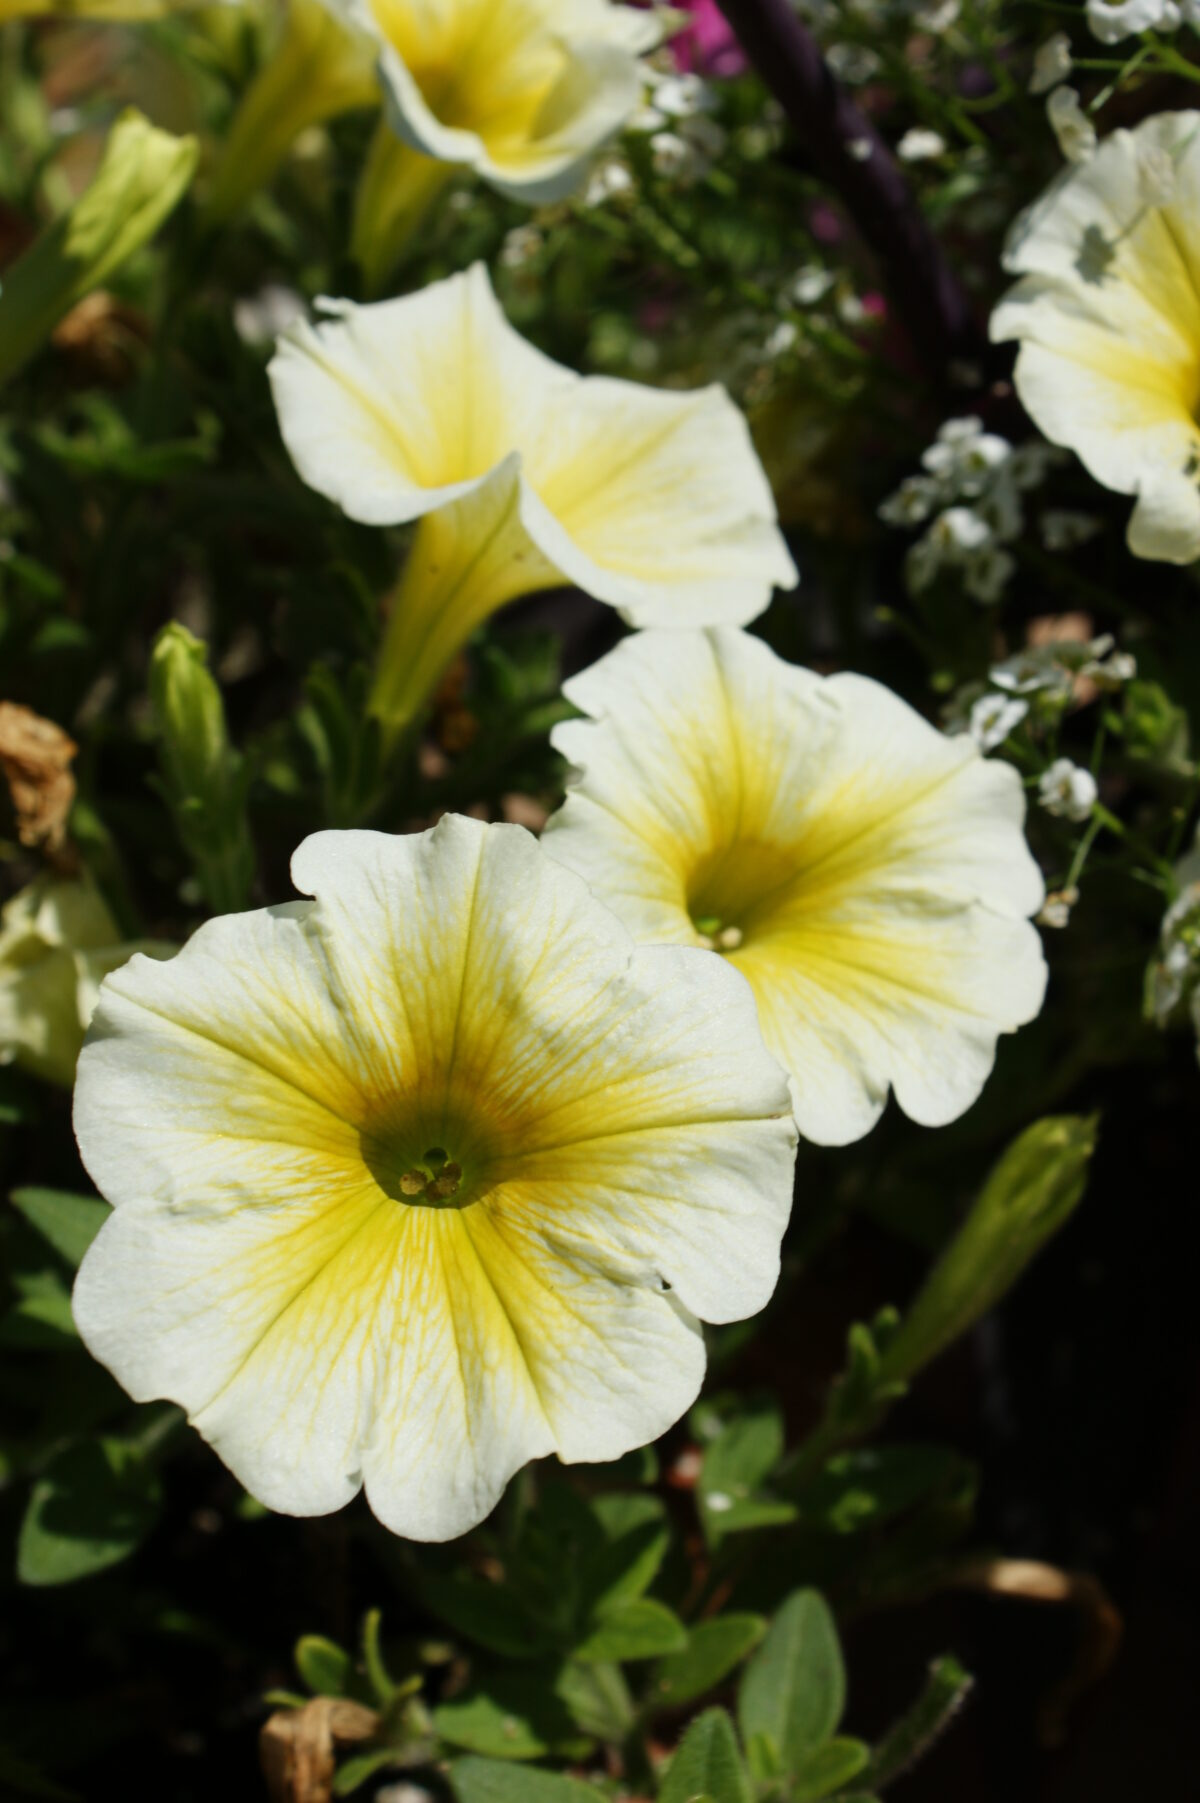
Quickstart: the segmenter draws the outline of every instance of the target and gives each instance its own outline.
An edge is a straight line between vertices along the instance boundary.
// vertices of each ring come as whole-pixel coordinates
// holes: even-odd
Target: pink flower
[[[715,0],[688,0],[687,10],[691,13],[690,23],[671,39],[669,47],[676,65],[680,71],[720,77],[736,76],[746,69],[747,63],[735,34]]]

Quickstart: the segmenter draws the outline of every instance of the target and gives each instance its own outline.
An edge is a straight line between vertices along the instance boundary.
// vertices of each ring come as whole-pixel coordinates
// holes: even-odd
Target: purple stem
[[[780,104],[820,178],[835,192],[883,267],[885,286],[917,350],[940,382],[948,382],[950,364],[956,361],[987,367],[988,350],[965,291],[942,253],[884,139],[838,85],[819,48],[786,0],[717,0],[753,66]]]

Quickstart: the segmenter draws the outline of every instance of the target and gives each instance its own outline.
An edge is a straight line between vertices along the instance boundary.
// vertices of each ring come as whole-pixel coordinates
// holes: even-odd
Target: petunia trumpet
[[[992,314],[992,339],[1019,342],[1015,384],[1026,409],[1050,442],[1073,449],[1091,474],[1108,489],[1137,497],[1128,532],[1129,549],[1139,557],[1188,564],[1200,556],[1200,321],[1196,285],[1200,275],[1200,111],[1159,114],[1107,137],[1089,159],[1068,168],[1014,224],[1006,251],[1005,266],[1020,278]]]
[[[750,990],[736,972],[689,948],[637,948],[615,917],[522,830],[449,816],[421,836],[323,831],[298,848],[292,876],[309,900],[208,921],[168,966],[137,959],[105,984],[76,1082],[75,1123],[83,1159],[113,1211],[82,1264],[73,1301],[83,1340],[135,1398],[174,1398],[248,1489],[273,1509],[304,1516],[335,1510],[359,1491],[393,1532],[443,1541],[481,1521],[526,1460],[555,1452],[565,1461],[609,1460],[661,1434],[696,1397],[705,1365],[700,1322],[737,1319],[761,1309],[774,1288],[791,1199],[795,1136],[784,1075],[763,1046]]]
[[[366,306],[326,302],[334,318],[284,333],[270,372],[282,434],[301,477],[357,520],[378,526],[420,521],[392,606],[370,706],[388,729],[399,730],[420,710],[447,665],[477,627],[506,602],[539,589],[570,582],[618,609],[633,626],[691,627],[751,620],[767,606],[773,586],[793,585],[797,574],[776,522],[774,502],[742,416],[721,386],[671,393],[609,378],[581,377],[535,350],[506,322],[482,265],[407,298]]]
[[[985,761],[968,737],[945,738],[884,686],[851,673],[824,678],[786,663],[748,634],[722,629],[703,634],[638,634],[566,686],[566,695],[588,718],[557,726],[552,740],[574,769],[573,787],[543,836],[548,852],[584,877],[643,943],[673,942],[709,947],[737,967],[755,992],[766,1043],[789,1072],[800,1133],[819,1144],[846,1144],[867,1132],[881,1113],[891,1086],[903,1111],[925,1126],[945,1125],[972,1105],[992,1068],[998,1036],[1030,1020],[1041,1007],[1046,975],[1038,934],[1026,917],[1040,908],[1044,885],[1022,835],[1025,805],[1020,777],[1008,764]]]

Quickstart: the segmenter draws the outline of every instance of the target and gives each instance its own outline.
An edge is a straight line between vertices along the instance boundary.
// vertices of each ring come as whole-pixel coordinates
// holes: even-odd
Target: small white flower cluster
[[[1189,1015],[1198,1039],[1197,1054],[1200,1058],[1200,832],[1196,847],[1175,869],[1180,892],[1167,911],[1161,924],[1158,954],[1147,974],[1146,1009],[1157,1026],[1164,1029]]]
[[[1185,23],[1200,29],[1200,0],[1087,0],[1086,12],[1088,24],[1094,36],[1105,45],[1115,44],[1130,36],[1150,31],[1173,32]]]
[[[1035,708],[1037,718],[1057,720],[1071,700],[1081,703],[1095,698],[1096,693],[1113,693],[1136,676],[1137,664],[1132,654],[1116,650],[1111,635],[1102,635],[1088,640],[1064,640],[1026,648],[994,665],[988,673],[988,686],[973,683],[958,692],[946,711],[946,729],[950,732],[968,732],[982,751],[988,752],[1003,744]],[[1055,783],[1050,784],[1047,792],[1055,799]]]
[[[1094,125],[1082,108],[1078,92],[1072,86],[1055,86],[1046,102],[1046,116],[1064,159],[1071,163],[1080,163],[1088,160],[1096,150],[1097,136]]]
[[[998,601],[1017,565],[1007,546],[1019,538],[1026,524],[1021,492],[1038,486],[1061,454],[1039,441],[1016,448],[1004,437],[985,431],[979,417],[969,416],[946,421],[922,458],[923,472],[908,478],[879,508],[880,517],[890,524],[907,528],[931,520],[929,527],[907,554],[906,577],[911,593],[927,589],[945,568],[958,571],[968,595],[988,606]]]
[[[718,106],[717,88],[696,74],[660,71],[649,64],[646,70],[650,85],[646,101],[628,122],[631,130],[649,135],[654,166],[658,174],[689,187],[704,177],[722,154],[728,141],[725,129],[711,116]]]

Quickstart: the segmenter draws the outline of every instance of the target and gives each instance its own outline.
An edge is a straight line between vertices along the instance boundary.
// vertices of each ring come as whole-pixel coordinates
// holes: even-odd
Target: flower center
[[[418,1121],[395,1122],[384,1118],[360,1129],[360,1148],[365,1165],[382,1191],[394,1200],[410,1206],[464,1208],[477,1201],[488,1186],[484,1176],[486,1153],[476,1134],[457,1122],[443,1123],[453,1130],[445,1133],[458,1154],[439,1141],[429,1144],[429,1124]]]
[[[767,920],[774,906],[791,888],[798,874],[794,859],[780,847],[747,840],[716,848],[704,857],[692,873],[687,890],[687,908],[701,945],[723,953],[736,952]]]

